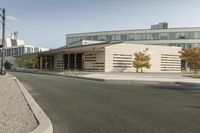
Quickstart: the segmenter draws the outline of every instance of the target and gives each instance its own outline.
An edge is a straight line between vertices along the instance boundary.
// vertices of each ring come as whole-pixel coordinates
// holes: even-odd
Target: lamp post
[[[3,8],[4,9],[0,8],[1,12],[0,15],[2,19],[1,24],[2,22],[2,48],[1,55],[2,53],[1,67],[1,74],[0,72],[1,75],[5,75],[6,74],[5,69],[5,65],[4,67],[5,63],[4,65],[5,61],[5,18],[6,20],[5,15],[5,9]]]

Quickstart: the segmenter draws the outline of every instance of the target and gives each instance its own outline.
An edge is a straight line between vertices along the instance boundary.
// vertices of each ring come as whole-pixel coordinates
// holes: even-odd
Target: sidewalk
[[[152,81],[165,82],[182,83],[189,83],[200,84],[200,79],[196,79],[185,77],[180,73],[95,73],[93,74],[83,75],[79,76],[79,77],[97,80],[112,81]]]
[[[29,107],[27,102],[24,97],[19,87],[13,78],[8,75],[2,76],[1,74],[0,79],[0,132],[3,133],[27,133],[35,129],[38,125],[38,123]]]
[[[44,71],[40,70],[34,71],[26,69],[24,70],[17,70],[17,72],[25,72],[43,74],[47,74],[54,75],[71,77],[78,78],[86,79],[91,80],[100,81],[119,82],[120,80],[120,83],[133,82],[137,81],[148,82],[154,82],[152,81],[159,82],[164,82],[179,83],[198,84],[200,84],[200,79],[196,79],[187,77],[185,77],[186,73],[125,73],[105,72],[95,72],[69,71],[58,72],[54,71]]]

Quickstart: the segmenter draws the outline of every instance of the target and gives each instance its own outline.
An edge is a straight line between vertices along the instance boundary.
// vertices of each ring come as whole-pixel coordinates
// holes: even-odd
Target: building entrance
[[[63,56],[64,66],[65,71],[66,70],[71,69],[69,70],[74,70],[79,69],[77,70],[83,69],[83,54],[82,53],[79,53],[75,54],[66,54]]]

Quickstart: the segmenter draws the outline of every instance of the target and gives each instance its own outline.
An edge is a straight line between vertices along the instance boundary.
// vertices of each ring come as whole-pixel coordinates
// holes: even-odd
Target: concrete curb
[[[39,124],[38,127],[29,133],[53,133],[53,128],[50,120],[44,112],[39,106],[29,93],[18,79],[12,75],[8,74],[11,76],[12,76],[14,80],[15,80],[22,92],[32,111]]]
[[[95,81],[97,81],[111,83],[117,83],[121,84],[132,83],[140,82],[141,83],[150,83],[148,84],[155,83],[166,83],[179,84],[192,86],[193,85],[200,85],[200,81],[199,83],[195,82],[183,81],[179,81],[163,80],[148,80],[142,79],[144,80],[136,79],[131,80],[127,79],[122,80],[118,79],[108,79],[96,78],[76,76],[64,76],[67,77],[81,79]]]
[[[128,79],[111,79],[95,78],[90,77],[76,76],[64,75],[52,73],[39,72],[31,71],[33,72],[29,71],[13,71],[16,72],[33,73],[34,74],[43,74],[55,76],[59,76],[72,78],[81,79],[93,81],[105,82],[112,83],[118,83],[122,84],[123,82],[123,84],[128,83],[133,83],[137,82],[146,83],[170,83],[177,84],[192,85],[200,85],[200,81],[199,83],[195,82],[185,81],[180,81],[164,80],[149,80],[141,79],[143,80],[139,79],[130,79],[132,80]]]

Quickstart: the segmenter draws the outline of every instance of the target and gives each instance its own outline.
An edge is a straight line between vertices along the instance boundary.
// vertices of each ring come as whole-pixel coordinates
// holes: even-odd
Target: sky
[[[24,40],[26,44],[29,44],[37,46],[52,48],[56,48],[65,45],[66,39],[66,34],[75,33],[89,32],[100,31],[121,30],[134,29],[143,29],[150,28],[150,25],[159,23],[160,22],[168,22],[170,27],[193,27],[195,26],[200,27],[200,0],[0,0],[0,8],[5,8],[6,10],[7,21],[6,22],[6,34],[8,38],[12,32],[19,31],[19,38]]]

